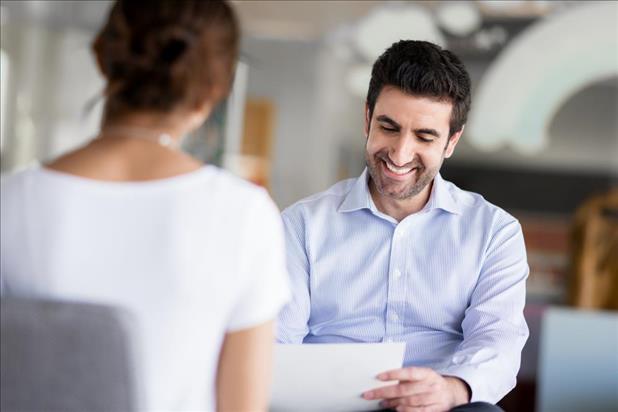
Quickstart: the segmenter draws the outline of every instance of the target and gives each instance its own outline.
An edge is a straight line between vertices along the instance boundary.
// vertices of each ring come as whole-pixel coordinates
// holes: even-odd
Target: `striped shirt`
[[[339,182],[326,191],[297,202],[282,213],[286,231],[288,269],[294,297],[279,315],[278,341],[284,343],[383,342],[407,342],[404,364],[430,367],[444,375],[456,376],[467,382],[472,391],[471,401],[496,402],[513,388],[520,363],[521,350],[528,336],[528,329],[523,316],[528,268],[522,230],[516,219],[477,194],[461,190],[438,174],[434,180],[429,199],[422,210],[408,216],[400,222],[377,210],[368,189],[368,174],[366,169],[359,178]]]

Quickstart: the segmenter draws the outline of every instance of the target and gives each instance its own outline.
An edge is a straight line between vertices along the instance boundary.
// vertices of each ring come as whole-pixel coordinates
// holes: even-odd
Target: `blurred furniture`
[[[135,409],[133,384],[131,371],[128,333],[123,325],[123,313],[113,308],[91,304],[58,302],[3,297],[1,303],[1,350],[0,409],[7,412],[12,411],[130,411]]]
[[[245,110],[243,136],[241,146],[241,153],[248,155],[260,157],[270,160],[272,156],[273,139],[275,122],[275,106],[271,101],[264,99],[248,99],[246,103]]]
[[[603,195],[594,197],[587,201],[577,210],[574,223],[572,237],[572,281],[570,287],[570,303],[578,307],[592,309],[609,309],[618,310],[618,189]]]
[[[275,105],[268,99],[247,99],[245,106],[242,139],[238,153],[226,153],[225,164],[226,168],[238,175],[252,182],[270,190],[271,170],[273,159],[273,150],[275,119]]]
[[[540,344],[536,411],[541,412],[608,412],[618,410],[618,312],[588,311],[557,308],[550,308],[545,313],[542,324]]]

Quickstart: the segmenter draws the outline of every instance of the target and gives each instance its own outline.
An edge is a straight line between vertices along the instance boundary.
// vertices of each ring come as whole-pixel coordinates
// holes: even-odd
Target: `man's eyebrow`
[[[419,129],[414,129],[415,134],[425,134],[434,136],[434,137],[438,138],[441,136],[440,135],[435,129],[425,128],[421,128]]]
[[[380,115],[376,117],[376,120],[380,122],[387,123],[394,128],[400,129],[401,127],[398,123],[389,117],[385,115]]]

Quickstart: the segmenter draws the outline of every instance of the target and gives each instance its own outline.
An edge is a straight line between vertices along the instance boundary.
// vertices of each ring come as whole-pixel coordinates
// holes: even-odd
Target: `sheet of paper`
[[[275,349],[273,387],[270,410],[274,412],[319,411],[340,412],[363,411],[372,411],[381,409],[377,401],[367,401],[360,396],[366,390],[393,384],[395,382],[383,382],[376,379],[376,374],[401,367],[405,349],[405,343],[400,343],[318,344],[306,344],[298,345],[278,344]]]

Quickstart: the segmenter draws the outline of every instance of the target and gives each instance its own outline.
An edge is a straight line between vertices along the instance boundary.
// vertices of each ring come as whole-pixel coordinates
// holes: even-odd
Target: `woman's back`
[[[212,167],[205,167],[179,150],[181,138],[197,129],[229,91],[238,54],[239,30],[232,8],[224,2],[195,0],[152,0],[147,4],[130,0],[117,0],[93,44],[94,55],[106,82],[104,107],[100,133],[91,143],[43,167],[25,171],[3,181],[1,191],[1,270],[4,293],[103,303],[123,307],[133,315],[137,379],[142,388],[141,410],[263,410],[267,409],[273,340],[273,320],[288,295],[282,227],[278,212],[265,191]]]
[[[142,387],[146,409],[213,410],[216,369],[220,349],[225,333],[258,325],[272,319],[287,296],[281,227],[277,211],[265,192],[214,167],[205,167],[168,178],[137,182],[113,182],[90,179],[45,168],[32,168],[3,181],[1,194],[2,208],[2,279],[5,293],[105,303],[127,308],[134,315],[138,379]]]

